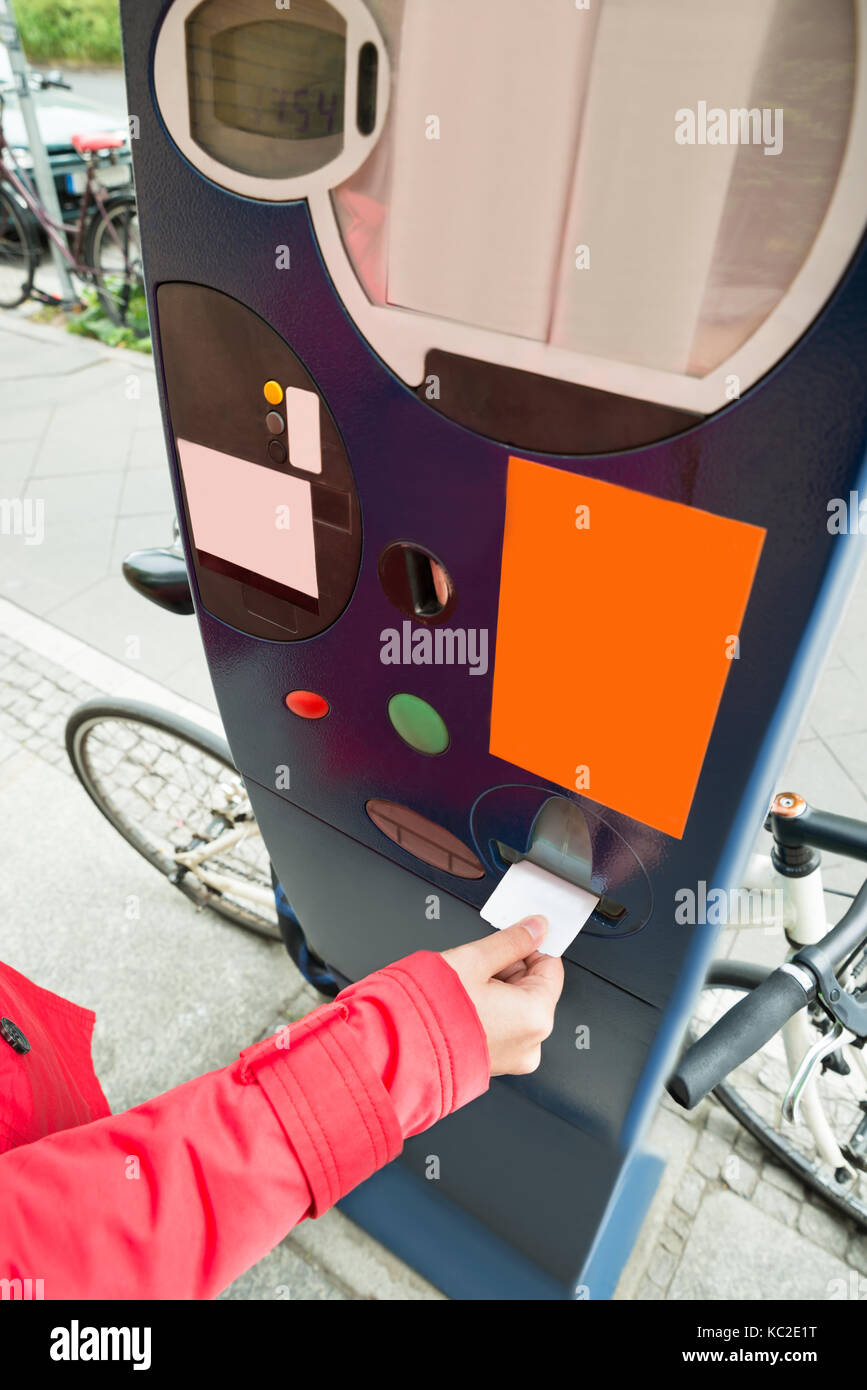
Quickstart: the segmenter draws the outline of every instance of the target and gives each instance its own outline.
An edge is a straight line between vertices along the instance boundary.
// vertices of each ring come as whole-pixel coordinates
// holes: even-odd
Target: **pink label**
[[[196,548],[318,599],[311,488],[308,482],[180,438],[177,443]]]

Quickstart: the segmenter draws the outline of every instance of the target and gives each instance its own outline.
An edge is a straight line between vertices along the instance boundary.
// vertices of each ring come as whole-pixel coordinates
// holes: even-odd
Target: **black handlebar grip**
[[[815,993],[787,970],[777,969],[733,1007],[684,1053],[667,1084],[667,1090],[674,1100],[685,1108],[692,1109],[732,1071],[764,1046],[792,1016],[808,1003]]]

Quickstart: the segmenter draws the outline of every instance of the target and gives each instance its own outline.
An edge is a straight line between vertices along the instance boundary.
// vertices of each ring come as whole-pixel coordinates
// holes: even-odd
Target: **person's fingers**
[[[525,962],[526,967],[522,980],[514,982],[521,988],[543,994],[553,1007],[559,999],[564,985],[565,975],[562,960],[558,957],[538,953],[532,962]]]
[[[531,1074],[537,1070],[541,1063],[542,1055],[541,1046],[538,1045],[525,1053],[516,1074],[522,1075]]]
[[[542,957],[542,952],[534,951],[530,955],[499,972],[494,978],[507,983],[513,983],[524,976],[534,961]]]
[[[524,960],[514,963],[498,973],[493,978],[499,981],[506,983],[512,982],[521,977],[526,973],[526,966]]]
[[[548,931],[548,920],[541,916],[530,916],[515,924],[470,944],[474,967],[481,971],[483,978],[489,979],[514,964],[535,953]]]

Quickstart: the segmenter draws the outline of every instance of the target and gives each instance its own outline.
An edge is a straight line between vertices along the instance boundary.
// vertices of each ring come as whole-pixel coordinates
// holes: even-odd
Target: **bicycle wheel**
[[[775,1159],[836,1210],[867,1230],[867,1204],[864,1199],[864,1173],[842,1183],[818,1153],[811,1131],[804,1123],[789,1125],[780,1119],[781,1102],[790,1080],[781,1034],[777,1034],[767,1046],[736,1070],[711,1093]],[[770,973],[763,967],[740,961],[717,960],[709,972],[690,1031],[692,1042],[701,1035],[726,1011]],[[816,1077],[822,1104],[838,1143],[842,1146],[864,1119],[865,1084],[863,1074],[853,1066],[848,1076],[828,1069]],[[825,1015],[819,1012],[810,1017],[819,1038]]]
[[[21,211],[12,196],[0,188],[0,309],[11,309],[23,302],[30,296],[37,258],[36,249]]]
[[[136,201],[132,195],[122,194],[107,200],[104,205],[104,216],[97,207],[90,219],[85,236],[82,254],[104,312],[112,322],[130,329],[136,337],[145,337],[149,331],[144,296],[142,260]]]
[[[133,700],[94,699],[74,710],[66,725],[66,747],[75,773],[98,808],[129,843],[199,907],[207,906],[237,925],[276,940],[281,939],[272,889],[270,860],[256,826],[242,782],[223,739],[179,717]],[[221,890],[206,886],[191,870],[178,865],[176,854],[209,844],[234,826],[247,827],[247,835],[236,844],[207,857],[206,870],[227,880]],[[251,901],[244,889],[261,899]]]

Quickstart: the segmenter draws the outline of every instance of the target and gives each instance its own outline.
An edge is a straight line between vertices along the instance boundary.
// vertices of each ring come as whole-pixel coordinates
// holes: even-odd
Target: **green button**
[[[404,741],[416,750],[429,755],[440,754],[446,750],[450,741],[448,730],[442,718],[430,704],[414,695],[403,693],[392,696],[388,704],[388,716],[395,730]]]

